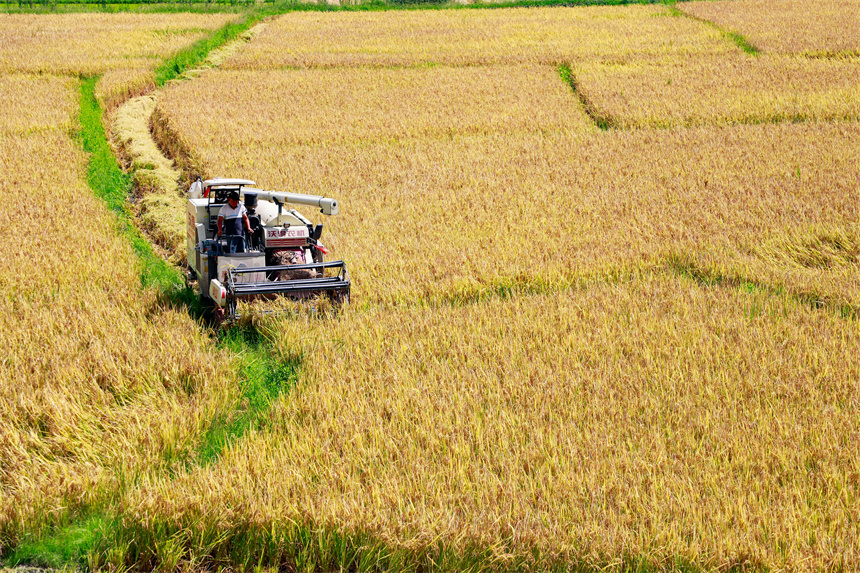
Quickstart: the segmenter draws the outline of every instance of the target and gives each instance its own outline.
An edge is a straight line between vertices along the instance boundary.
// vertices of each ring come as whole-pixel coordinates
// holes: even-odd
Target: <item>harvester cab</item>
[[[320,240],[323,224],[314,224],[294,209],[287,208],[288,203],[316,207],[325,215],[336,215],[338,211],[337,201],[326,197],[268,191],[255,188],[253,180],[216,178],[204,181],[197,179],[188,190],[187,217],[187,256],[190,273],[197,281],[203,300],[212,304],[218,319],[229,323],[238,318],[237,307],[238,300],[269,299],[280,295],[300,300],[321,295],[330,297],[336,304],[348,303],[351,283],[344,261],[324,261],[327,251]],[[218,234],[218,216],[232,195],[245,205],[251,230],[234,235]]]

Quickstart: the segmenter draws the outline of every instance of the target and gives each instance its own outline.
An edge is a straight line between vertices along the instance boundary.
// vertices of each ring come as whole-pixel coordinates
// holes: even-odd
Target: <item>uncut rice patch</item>
[[[860,57],[836,60],[799,58],[787,56],[748,56],[743,53],[710,57],[620,61],[610,63],[586,62],[575,65],[573,70],[580,93],[588,102],[594,115],[614,127],[625,128],[651,126],[668,127],[809,120],[860,119]]]
[[[587,131],[594,127],[572,91],[553,66],[516,65],[485,67],[441,67],[410,69],[366,69],[251,71],[209,71],[194,81],[175,84],[163,91],[157,109],[193,154],[215,147],[232,148],[236,142],[274,149],[293,144],[331,145],[366,140],[370,142],[387,141],[411,137],[436,138],[458,135],[522,132]],[[219,117],[218,123],[200,121],[201,117]],[[205,149],[200,149],[196,143],[206,141]]]
[[[497,63],[559,63],[585,57],[602,57],[676,55],[729,52],[737,49],[716,30],[699,22],[673,15],[667,8],[659,6],[625,6],[621,7],[547,7],[539,9],[510,8],[487,10],[399,11],[389,12],[294,12],[278,17],[259,37],[225,63],[225,67],[242,69],[283,67],[406,66],[429,64],[466,65]]]
[[[337,320],[291,318],[271,325],[283,355],[303,357],[303,380],[294,394],[275,405],[267,432],[249,436],[243,447],[231,449],[219,465],[140,492],[127,511],[132,520],[191,531],[226,532],[223,539],[243,538],[249,530],[276,536],[303,524],[348,534],[358,532],[407,554],[444,547],[460,555],[478,551],[497,564],[537,561],[534,570],[545,570],[554,560],[622,571],[617,555],[631,556],[659,569],[679,563],[716,571],[741,562],[766,570],[824,570],[860,567],[860,531],[854,518],[860,508],[857,405],[860,400],[857,324],[782,297],[699,285],[684,279],[653,277],[638,281],[595,285],[587,290],[487,301],[477,305],[343,311]]]
[[[759,125],[715,128],[594,132],[537,130],[474,136],[310,144],[278,143],[293,136],[266,118],[278,115],[270,106],[233,106],[245,114],[231,122],[201,122],[198,103],[209,96],[189,97],[161,108],[162,119],[175,129],[206,175],[242,174],[265,188],[331,196],[340,202],[340,215],[323,219],[306,208],[305,213],[326,226],[322,241],[349,264],[355,300],[391,303],[407,300],[469,298],[499,287],[553,288],[581,280],[670,264],[702,271],[713,277],[742,278],[829,300],[860,304],[857,167],[860,162],[858,123]],[[335,105],[304,108],[318,120],[325,134],[327,112],[341,116]],[[516,113],[531,114],[533,110],[516,108]],[[291,103],[278,108],[288,115]]]
[[[101,107],[111,117],[117,107],[130,99],[153,91],[156,86],[156,77],[152,67],[140,67],[138,68],[122,68],[109,70],[101,75],[95,87],[95,95]]]
[[[184,14],[81,13],[77,14],[8,14],[0,18],[0,71],[16,71],[94,75],[110,69],[148,67],[152,70],[166,57],[202,38],[234,18],[232,14]]]
[[[679,3],[676,8],[696,17],[710,21],[726,29],[740,34],[757,48],[765,52],[816,55],[860,54],[860,0],[819,0],[812,2],[801,0],[724,0],[722,1],[688,2]]]
[[[183,310],[159,308],[155,293],[141,288],[138,259],[117,229],[116,219],[86,184],[86,156],[63,129],[28,135],[0,133],[0,201],[8,207],[0,210],[0,268],[0,302],[5,310],[0,315],[0,525],[0,538],[13,545],[24,533],[37,531],[45,524],[61,523],[83,507],[97,508],[115,499],[123,486],[149,475],[193,461],[201,436],[215,414],[228,408],[233,401],[226,385],[237,384],[227,356],[213,350],[209,340]],[[76,84],[55,106],[65,112],[64,103],[78,92]],[[47,82],[43,97],[53,94],[51,82]]]
[[[11,74],[1,74],[0,79],[0,99],[3,103],[0,113],[0,134],[23,134],[42,131],[68,131],[72,129],[77,111],[77,79],[45,75]]]

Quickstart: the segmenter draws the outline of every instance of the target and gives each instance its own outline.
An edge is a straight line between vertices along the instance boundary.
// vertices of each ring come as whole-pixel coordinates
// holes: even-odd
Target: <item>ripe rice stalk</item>
[[[698,18],[710,21],[723,28],[740,34],[758,49],[764,52],[816,56],[860,55],[860,37],[857,32],[860,27],[860,3],[856,0],[822,0],[814,2],[799,0],[753,0],[727,1],[687,1],[677,5],[678,9]]]
[[[0,78],[0,99],[3,103],[3,111],[0,115],[0,133],[9,134],[24,134],[45,131],[68,131],[73,127],[77,104],[74,89],[77,80],[57,76],[20,74],[2,74]]]
[[[150,67],[131,69],[113,69],[101,74],[96,86],[96,96],[104,112],[109,116],[123,103],[135,97],[147,94],[153,91],[156,87],[155,74]]]
[[[628,128],[649,126],[671,127],[790,121],[860,120],[860,83],[857,79],[860,59],[850,58],[835,60],[766,55],[755,57],[735,54],[712,57],[665,59],[652,61],[638,60],[611,63],[587,62],[577,64],[573,70],[580,93],[589,103],[594,114],[613,127]]]
[[[271,72],[211,71],[194,81],[171,85],[159,99],[159,113],[168,118],[169,126],[186,140],[199,141],[209,126],[200,117],[220,117],[219,143],[249,138],[262,146],[282,146],[294,144],[321,144],[386,141],[412,137],[437,139],[460,135],[524,132],[588,131],[594,128],[568,86],[561,81],[556,70],[550,66],[518,65],[468,68],[444,67],[383,70],[355,68],[331,70],[295,70]],[[249,126],[249,110],[253,110],[254,124]]]
[[[0,528],[4,544],[17,542],[25,532],[37,532],[44,526],[58,525],[86,508],[104,507],[129,485],[149,474],[180,467],[194,460],[201,438],[215,415],[232,407],[236,377],[228,354],[214,350],[208,337],[181,309],[159,309],[156,292],[141,289],[137,256],[117,231],[116,218],[86,185],[86,157],[66,130],[44,130],[28,135],[0,131],[0,201],[9,207],[0,211],[4,248],[0,250],[0,298],[5,310],[0,315],[0,402]],[[56,81],[47,77],[38,79],[44,92],[36,103],[57,92]],[[59,108],[76,95],[78,86],[73,81],[54,105]],[[0,111],[0,116],[17,112],[13,106]]]
[[[317,531],[310,546],[320,569],[332,569],[337,549],[326,540],[330,531],[343,538],[374,539],[398,558],[390,568],[414,569],[445,547],[478,570],[496,570],[515,563],[537,571],[572,562],[588,569],[626,570],[624,555],[647,568],[673,570],[679,562],[721,571],[741,563],[761,570],[825,570],[860,567],[856,513],[860,499],[857,403],[860,398],[857,325],[784,296],[738,289],[703,287],[694,281],[657,275],[630,282],[596,284],[585,290],[487,301],[465,306],[351,309],[330,320],[297,316],[271,323],[281,354],[303,356],[305,377],[297,391],[277,404],[266,429],[230,451],[223,463],[164,483],[143,487],[128,500],[129,523],[155,523],[186,531],[189,550],[212,529],[221,532],[222,547],[237,547],[256,531],[267,539],[288,539],[306,530]],[[248,553],[267,563],[300,562],[299,543],[272,544],[272,553]],[[359,549],[344,568],[353,569],[363,553]]]
[[[229,14],[188,14],[78,13],[74,14],[9,14],[0,19],[0,71],[15,71],[94,75],[111,69],[155,67],[160,60],[203,37],[209,32],[222,26],[236,16]]]
[[[677,17],[665,7],[640,5],[619,7],[549,7],[536,10],[513,8],[482,10],[406,11],[382,12],[293,12],[275,19],[263,34],[225,63],[226,68],[246,69],[295,67],[410,66],[431,64],[462,65],[528,63],[561,63],[582,58],[603,57],[682,55],[731,52],[735,49],[717,30],[690,19]]]
[[[586,279],[679,264],[713,277],[756,282],[858,307],[857,262],[839,257],[827,266],[805,265],[789,253],[818,233],[858,234],[858,190],[851,175],[858,163],[857,123],[765,124],[671,130],[515,130],[528,122],[517,117],[542,117],[543,107],[513,106],[506,111],[513,129],[489,134],[365,141],[366,133],[336,99],[312,98],[303,106],[262,96],[258,107],[245,94],[257,85],[227,80],[226,72],[217,76],[222,90],[216,102],[209,89],[168,91],[159,105],[159,122],[178,146],[189,150],[205,174],[243,174],[267,188],[332,196],[340,200],[341,215],[325,220],[324,244],[349,263],[356,300],[387,303],[433,299],[468,299],[501,289],[545,290]],[[408,134],[411,125],[433,124],[420,109],[391,118],[387,124]],[[467,107],[454,109],[445,121],[454,128],[475,125]],[[382,98],[363,104],[362,110],[379,106],[397,112]],[[195,118],[228,115],[229,122],[201,122]],[[300,142],[315,135],[302,125],[317,124],[318,141]],[[275,80],[261,80],[259,92],[268,93]],[[309,75],[327,86],[325,72]],[[293,123],[279,121],[280,117],[300,118]],[[559,103],[547,98],[547,108]]]

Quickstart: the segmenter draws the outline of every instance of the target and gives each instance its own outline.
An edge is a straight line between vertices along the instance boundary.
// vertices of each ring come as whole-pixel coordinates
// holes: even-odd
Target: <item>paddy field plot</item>
[[[774,55],[751,56],[739,53],[711,57],[581,63],[573,67],[578,89],[589,104],[591,112],[603,122],[619,128],[642,127],[673,127],[790,121],[831,120],[860,120],[860,57],[837,59],[814,59]]]
[[[230,395],[206,393],[221,381],[233,379],[227,358],[213,353],[197,328],[183,311],[170,311],[149,316],[154,294],[141,290],[136,256],[117,234],[116,221],[86,185],[85,158],[77,143],[64,132],[0,136],[0,161],[4,174],[0,195],[4,204],[17,206],[0,213],[3,241],[14,248],[4,248],[0,258],[4,271],[0,284],[5,311],[0,318],[0,348],[4,354],[0,372],[0,462],[3,468],[0,525],[4,540],[15,539],[28,526],[64,521],[67,510],[101,504],[107,492],[118,489],[122,477],[157,469],[192,455],[213,413]],[[50,232],[33,232],[33,221],[43,221],[47,213],[51,213]]]
[[[220,384],[236,383],[228,354],[214,351],[208,338],[183,309],[164,309],[153,290],[141,288],[141,262],[120,231],[122,224],[87,183],[88,159],[80,141],[81,74],[100,70],[153,48],[142,46],[159,37],[157,27],[117,49],[114,60],[101,43],[112,39],[111,16],[15,16],[2,17],[2,66],[14,70],[0,75],[0,92],[4,105],[0,112],[0,238],[4,245],[0,252],[0,300],[5,310],[0,317],[0,500],[0,552],[5,558],[14,547],[55,527],[102,514],[131,482],[192,460],[215,413],[231,407],[232,399]],[[148,19],[118,15],[116,32],[134,35],[134,24]],[[171,33],[154,54],[180,45]],[[157,16],[162,28],[183,18]],[[181,46],[191,40],[183,31]]]
[[[268,189],[335,196],[342,212],[324,220],[323,243],[350,267],[353,303],[334,314],[296,310],[254,322],[272,361],[300,365],[296,388],[276,398],[254,426],[207,463],[199,463],[200,444],[215,419],[236,406],[238,382],[232,363],[182,311],[157,307],[154,293],[140,288],[137,262],[108,211],[86,188],[85,158],[73,138],[75,81],[30,72],[104,70],[99,96],[106,106],[150,81],[155,52],[131,39],[117,59],[84,50],[85,64],[63,54],[40,55],[48,64],[9,64],[10,99],[0,142],[0,198],[33,197],[22,218],[0,210],[0,229],[43,250],[80,240],[86,247],[63,261],[3,249],[0,296],[23,313],[0,317],[1,377],[26,381],[0,393],[0,493],[0,539],[17,539],[45,521],[106,506],[119,517],[109,534],[114,550],[99,563],[150,570],[259,564],[296,570],[632,570],[852,570],[860,567],[859,371],[860,207],[856,59],[788,57],[807,49],[772,49],[753,59],[716,26],[660,5],[618,7],[368,12],[298,12],[282,15],[217,69],[160,90],[152,124],[155,135],[191,175],[248,177]],[[60,200],[57,235],[36,235],[28,225]],[[740,0],[730,9],[767,11],[766,5]],[[191,41],[187,21],[175,33]],[[618,121],[601,123],[599,109]]]
[[[312,12],[291,14],[272,23],[260,38],[225,63],[226,68],[251,69],[288,67],[411,66],[432,64],[469,65],[509,63],[561,63],[577,58],[606,57],[684,55],[731,52],[735,47],[724,41],[719,31],[675,14],[663,6],[625,6],[615,7],[520,9],[417,11],[393,11],[380,18],[377,14],[362,12],[318,13]]]
[[[860,261],[856,61],[747,55],[716,27],[654,7],[623,8],[286,15],[218,70],[164,90],[154,118],[165,148],[173,146],[191,172],[243,174],[264,187],[337,197],[342,214],[324,221],[323,243],[348,263],[354,282],[352,307],[331,319],[286,318],[265,323],[283,357],[299,358],[304,366],[297,392],[275,406],[268,431],[230,451],[221,464],[142,491],[130,507],[141,520],[208,532],[211,510],[230,531],[255,531],[285,555],[301,531],[317,532],[300,563],[325,568],[342,556],[340,541],[352,535],[384,547],[382,567],[443,561],[440,546],[459,556],[458,567],[578,566],[622,569],[628,554],[658,569],[733,567],[808,569],[849,568],[856,558],[857,464],[851,453],[859,425],[850,410],[859,390],[848,358],[859,330],[855,321]],[[618,120],[600,128],[600,109]],[[545,40],[534,48],[522,40],[535,34]],[[200,116],[230,118],[223,122],[198,122]],[[272,466],[291,468],[277,475],[265,473]]]
[[[68,132],[74,125],[78,111],[77,79],[59,76],[39,76],[31,74],[5,74],[0,85],[0,98],[4,103],[4,111],[0,116],[0,131],[5,135],[17,134],[22,135],[44,131],[53,132]]]
[[[383,302],[471,296],[503,285],[540,288],[663,265],[679,258],[710,273],[746,278],[856,305],[858,189],[848,174],[859,162],[857,122],[748,125],[677,130],[599,130],[584,123],[582,105],[553,69],[499,66],[468,75],[476,84],[485,78],[487,90],[472,85],[459,92],[448,88],[443,79],[462,75],[443,69],[379,71],[380,85],[399,75],[397,83],[413,87],[392,100],[385,89],[369,90],[348,80],[369,72],[279,71],[243,76],[228,72],[207,73],[192,83],[167,89],[158,105],[158,116],[179,146],[190,151],[195,169],[207,173],[242,173],[268,187],[339,197],[344,215],[325,220],[325,241],[364,281],[356,281],[356,300]],[[499,80],[516,87],[531,83],[533,95],[497,99],[494,88]],[[276,94],[294,81],[304,95],[277,102]],[[827,237],[845,237],[828,259]],[[227,123],[199,122],[199,116],[229,116]],[[447,115],[435,104],[423,105],[437,97],[451,106]],[[369,116],[381,118],[367,128],[361,120]],[[495,114],[481,115],[494,102]],[[248,93],[262,94],[257,105]],[[348,78],[337,89],[334,78]],[[341,103],[361,99],[354,107]]]
[[[4,15],[0,20],[0,71],[93,75],[112,69],[154,68],[166,57],[209,34],[233,19],[236,15],[222,14],[130,14],[81,13],[77,14],[24,14]]]
[[[180,531],[230,530],[277,540],[268,547],[290,554],[288,540],[302,526],[318,532],[322,553],[308,562],[324,569],[337,550],[337,536],[322,532],[359,533],[386,546],[382,565],[439,545],[465,558],[460,566],[491,563],[503,570],[522,563],[620,569],[620,555],[635,555],[660,570],[680,561],[715,570],[745,562],[749,567],[851,567],[857,556],[858,419],[857,324],[782,296],[702,286],[688,279],[652,277],[578,290],[454,307],[351,310],[329,320],[295,318],[271,324],[280,353],[303,357],[303,380],[292,396],[276,405],[269,430],[232,449],[219,464],[160,486],[143,488],[132,502],[133,519]]]
[[[856,34],[860,26],[860,2],[856,0],[827,0],[812,2],[800,0],[743,0],[745,1],[684,2],[677,5],[678,9],[696,17],[713,23],[730,32],[740,34],[756,48],[766,53],[801,54],[815,56],[837,56],[851,54],[860,55],[860,35]]]

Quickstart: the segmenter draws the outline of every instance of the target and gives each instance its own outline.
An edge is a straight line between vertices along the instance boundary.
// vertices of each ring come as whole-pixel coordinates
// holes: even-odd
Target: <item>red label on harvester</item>
[[[307,228],[303,227],[297,227],[295,228],[267,228],[265,232],[265,245],[268,247],[275,247],[298,246],[304,245],[309,235]]]

